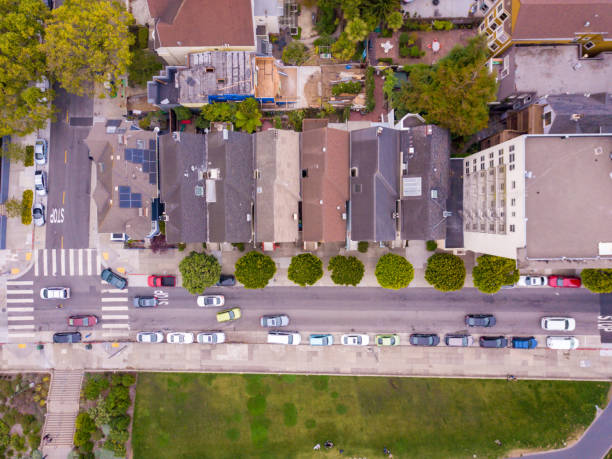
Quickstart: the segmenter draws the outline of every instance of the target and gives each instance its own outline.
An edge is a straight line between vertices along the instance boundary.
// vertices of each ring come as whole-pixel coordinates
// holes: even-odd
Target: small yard
[[[215,458],[290,457],[383,457],[383,448],[388,448],[394,457],[409,458],[500,457],[512,449],[549,448],[561,446],[563,441],[588,425],[594,418],[596,404],[604,406],[610,384],[583,382],[427,379],[274,375],[154,374],[139,374],[136,396],[132,441],[134,457],[176,458],[181,457]],[[326,450],[325,441],[333,441],[333,448]],[[319,452],[312,451],[316,443],[322,445]]]

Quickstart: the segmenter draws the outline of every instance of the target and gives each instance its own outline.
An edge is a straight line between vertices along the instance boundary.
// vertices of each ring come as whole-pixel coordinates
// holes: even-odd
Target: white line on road
[[[124,311],[129,310],[128,306],[103,306],[101,307],[102,311]]]
[[[7,298],[6,301],[8,303],[32,303],[34,302],[33,298]]]
[[[100,317],[104,320],[127,320],[129,319],[129,315],[102,315],[102,317]]]
[[[68,256],[69,254],[69,270],[70,276],[74,276],[75,275],[74,262],[74,249],[69,249]]]
[[[83,250],[78,250],[78,268],[79,276],[83,276],[83,271],[84,273],[83,266]]]
[[[129,330],[114,330],[116,331],[103,332],[103,336],[108,337],[115,337],[119,335],[124,336],[129,336]]]
[[[65,254],[66,250],[64,249],[60,249],[60,258],[61,276],[65,276],[66,274]]]
[[[33,281],[7,281],[6,283],[8,286],[17,285],[33,285]]]
[[[107,298],[101,298],[101,301],[104,302],[113,302],[128,301],[128,297],[109,297]]]
[[[92,266],[91,268],[92,262],[92,251],[89,249],[87,249],[87,275],[90,276],[92,275]]]
[[[32,324],[22,325],[13,325],[9,324],[8,327],[9,331],[11,329],[16,329],[14,330],[21,329],[34,329],[36,325]]]
[[[48,276],[48,251],[45,249],[43,249],[43,273],[45,277]]]
[[[33,251],[34,261],[34,274],[36,278],[39,274],[39,251],[40,250],[36,249]]]
[[[55,276],[57,275],[57,258],[56,249],[51,249],[52,261],[52,275]]]
[[[103,294],[108,293],[125,293],[125,290],[123,289],[101,289],[101,293]]]
[[[9,294],[33,294],[33,290],[29,290],[11,289],[7,289],[6,293]]]
[[[102,324],[102,328],[107,328],[105,329],[114,328],[118,328],[129,329],[129,324]],[[10,329],[10,326],[9,327]]]
[[[34,320],[34,316],[9,316],[8,319],[8,321],[21,321]]]
[[[10,333],[8,334],[9,338],[24,338],[33,337],[36,335],[33,333]]]
[[[35,308],[31,307],[7,307],[7,311],[8,313],[19,312],[33,312]]]
[[[101,272],[101,255],[99,251],[96,251],[96,260],[95,271],[96,275],[99,275]]]

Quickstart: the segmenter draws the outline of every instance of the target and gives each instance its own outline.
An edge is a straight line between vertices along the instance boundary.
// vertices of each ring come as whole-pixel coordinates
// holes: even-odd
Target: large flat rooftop
[[[527,258],[587,258],[599,256],[599,242],[612,242],[612,163],[610,156],[612,149],[612,136],[586,136],[582,137],[526,137],[526,171],[532,178],[526,178],[526,218]]]

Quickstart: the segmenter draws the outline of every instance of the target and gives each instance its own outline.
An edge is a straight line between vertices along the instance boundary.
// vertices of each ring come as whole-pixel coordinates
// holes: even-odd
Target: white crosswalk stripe
[[[16,325],[9,324],[8,327],[9,330],[13,329],[17,329],[21,330],[26,329],[34,329],[35,327],[35,325],[34,324],[30,324]]]
[[[34,276],[68,276],[73,277],[98,275],[101,271],[101,258],[99,252],[95,249],[42,249],[33,251],[34,261]]]
[[[77,251],[78,259],[78,264],[77,262],[78,268],[79,276],[83,276],[83,271],[84,273],[83,266],[83,251],[79,250]]]
[[[33,298],[7,298],[6,300],[7,304],[12,303],[32,303],[34,302]]]
[[[109,324],[102,324],[102,328],[109,329],[119,328],[128,329],[130,328],[128,323],[113,323]]]
[[[7,286],[14,286],[29,285],[33,285],[34,282],[32,281],[12,281],[10,280],[6,282]]]
[[[128,306],[102,306],[102,311],[124,311],[129,310]]]
[[[128,301],[128,297],[104,297],[100,299],[103,302],[121,302]]]
[[[13,289],[8,289],[7,291],[7,295],[10,294],[33,294],[33,290],[23,289],[17,289],[11,290]]]
[[[101,289],[100,307],[101,311],[102,329],[106,330],[103,337],[126,338],[129,334],[130,327],[129,320],[129,299],[127,290],[123,289],[109,288],[113,287],[103,281]]]
[[[74,276],[75,275],[74,254],[74,249],[69,249],[69,270],[70,276]]]
[[[102,315],[102,319],[105,320],[125,320],[129,319],[129,315]]]
[[[47,250],[43,250],[43,274],[45,277],[48,276],[48,252]]]
[[[7,296],[6,303],[6,313],[8,342],[21,341],[25,338],[31,338],[36,335],[32,332],[36,327],[34,323],[35,318],[33,314],[34,310],[33,304],[34,300],[33,296],[34,292],[32,288],[35,281],[7,281],[7,287],[6,292]],[[38,252],[33,255],[38,256]]]
[[[30,320],[32,321],[34,320],[34,316],[10,316],[6,319],[8,319],[8,321],[26,321]]]
[[[39,274],[39,256],[38,258],[39,251],[40,250],[36,249],[33,251],[34,261],[34,274],[37,278]]]
[[[35,308],[31,307],[7,307],[7,311],[10,315],[10,313],[23,312],[33,312]]]
[[[60,249],[60,262],[61,272],[61,276],[65,276],[66,274],[66,268],[65,257],[66,253],[65,249]]]

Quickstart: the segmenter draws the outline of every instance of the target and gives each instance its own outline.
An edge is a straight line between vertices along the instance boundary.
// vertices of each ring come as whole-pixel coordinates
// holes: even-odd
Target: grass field
[[[132,441],[135,458],[230,458],[383,457],[382,447],[390,448],[394,458],[413,458],[498,457],[512,449],[560,447],[563,440],[592,421],[595,413],[594,405],[604,406],[610,385],[605,383],[548,381],[464,380],[307,376],[280,376],[201,374],[153,374],[141,373],[138,380]],[[329,440],[336,445],[331,451],[313,451],[313,446]]]

